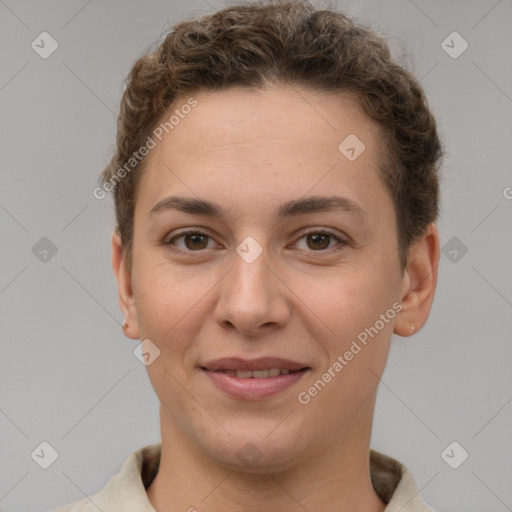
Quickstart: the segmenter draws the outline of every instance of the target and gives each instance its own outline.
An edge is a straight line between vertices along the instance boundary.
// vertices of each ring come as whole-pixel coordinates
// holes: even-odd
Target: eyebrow
[[[307,198],[291,200],[280,205],[275,216],[276,220],[310,213],[334,211],[343,211],[359,217],[362,219],[367,219],[367,213],[363,208],[350,199],[338,196],[312,196]],[[219,204],[202,199],[176,196],[169,196],[158,202],[149,212],[150,217],[158,213],[174,210],[193,215],[208,217],[225,221],[227,215]]]

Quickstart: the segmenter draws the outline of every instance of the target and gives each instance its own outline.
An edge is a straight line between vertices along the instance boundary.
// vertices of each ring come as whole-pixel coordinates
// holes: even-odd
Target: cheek
[[[177,356],[185,342],[179,339],[191,341],[190,335],[194,332],[188,332],[189,329],[195,330],[197,322],[190,321],[197,315],[198,301],[208,288],[207,283],[198,281],[197,277],[193,278],[180,274],[167,262],[154,262],[149,257],[139,259],[134,276],[134,294],[141,337],[149,338],[157,344],[162,351],[167,351],[172,343],[172,353]]]
[[[164,406],[166,414],[172,415],[176,424],[185,420],[178,414],[174,415],[176,411],[184,410],[191,407],[190,395],[183,393],[183,388],[189,389],[191,375],[189,366],[195,346],[194,340],[198,339],[198,333],[202,323],[195,321],[200,313],[201,303],[197,303],[208,288],[204,282],[176,272],[168,262],[152,261],[149,257],[145,260],[141,258],[134,278],[136,306],[141,338],[148,338],[154,342],[160,351],[159,357],[146,367],[151,384],[160,402]]]
[[[378,272],[378,261],[374,264],[365,266],[349,265],[335,269],[324,275],[304,275],[295,281],[294,292],[324,325],[326,333],[343,340],[357,335],[360,330],[372,324],[392,305],[396,283],[392,283],[391,272]]]
[[[300,404],[305,404],[306,410],[314,416],[318,415],[323,417],[327,425],[336,426],[357,415],[361,408],[368,406],[373,398],[385,367],[392,334],[395,311],[392,307],[393,296],[383,282],[375,279],[371,272],[365,273],[363,269],[358,269],[357,275],[348,273],[341,277],[324,282],[324,287],[316,285],[315,293],[310,295],[311,301],[307,304],[322,321],[316,341],[324,350],[326,355],[321,366],[300,390],[303,394],[297,397]],[[335,436],[336,427],[328,432]],[[385,315],[385,320],[381,320],[381,315]]]
[[[392,274],[380,274],[376,270],[378,266],[345,269],[327,279],[310,279],[302,281],[302,296],[309,312],[309,317],[319,325],[315,338],[325,351],[326,357],[324,361],[325,367],[319,370],[324,372],[342,357],[343,370],[336,372],[337,377],[332,387],[345,386],[350,382],[350,388],[357,387],[364,394],[370,392],[378,380],[371,372],[380,376],[384,368],[390,344],[396,312],[393,308],[396,298],[393,291],[397,284],[392,282]],[[309,295],[305,294],[309,288]]]
[[[192,299],[196,288],[193,279],[184,279],[183,273],[181,273],[157,251],[149,250],[141,250],[134,261],[134,273],[133,277],[135,298],[138,312],[144,319],[151,319],[151,326],[158,326],[165,322],[170,328],[173,319],[177,320],[185,314],[186,310],[190,308],[189,303]]]

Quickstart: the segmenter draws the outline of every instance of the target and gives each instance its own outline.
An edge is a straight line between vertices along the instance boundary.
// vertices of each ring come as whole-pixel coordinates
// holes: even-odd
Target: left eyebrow
[[[367,219],[367,213],[363,208],[353,201],[347,198],[339,196],[313,196],[308,198],[291,200],[280,205],[275,215],[276,219],[280,220],[286,217],[290,217],[310,213],[333,211],[343,211],[357,216],[363,219]],[[220,205],[216,203],[202,199],[176,196],[169,196],[158,202],[149,212],[149,216],[165,211],[176,210],[193,215],[215,218],[221,220],[226,220],[226,214]]]

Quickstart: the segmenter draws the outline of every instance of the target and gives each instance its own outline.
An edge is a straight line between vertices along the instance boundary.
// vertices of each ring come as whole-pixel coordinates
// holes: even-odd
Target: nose
[[[273,269],[264,250],[256,260],[249,262],[240,257],[238,253],[234,253],[234,260],[232,269],[222,281],[219,298],[215,310],[215,320],[225,329],[236,330],[246,336],[258,336],[272,329],[278,329],[286,324],[290,315],[290,310],[288,296],[289,290],[278,275],[277,269]]]

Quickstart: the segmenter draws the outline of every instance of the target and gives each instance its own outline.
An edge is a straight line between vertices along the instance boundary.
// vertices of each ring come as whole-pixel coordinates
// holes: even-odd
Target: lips
[[[201,367],[212,383],[219,389],[232,397],[245,400],[256,400],[269,398],[281,392],[295,384],[310,368],[306,365],[296,361],[268,357],[251,360],[236,358],[226,358],[208,362]]]
[[[269,368],[271,369],[259,370],[215,370],[218,372],[226,373],[226,374],[240,378],[261,378],[276,377],[279,375],[286,375],[292,371],[287,368]]]
[[[214,371],[223,371],[227,372],[248,371],[255,372],[262,371],[266,371],[278,369],[281,371],[285,370],[289,370],[289,372],[301,370],[308,367],[307,365],[296,361],[278,358],[268,357],[261,358],[250,360],[239,358],[224,358],[215,360],[205,363],[202,367],[207,370]]]

